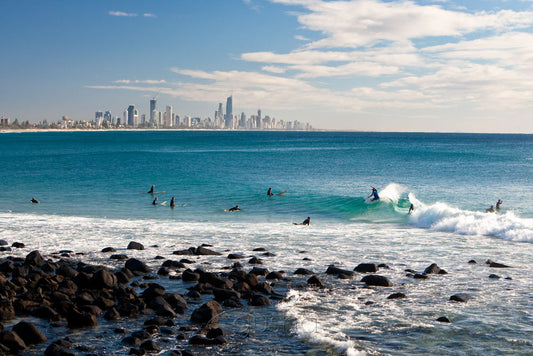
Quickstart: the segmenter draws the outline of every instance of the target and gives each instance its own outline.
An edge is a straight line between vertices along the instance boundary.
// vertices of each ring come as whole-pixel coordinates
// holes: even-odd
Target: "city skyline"
[[[5,35],[0,40],[3,55],[0,59],[0,115],[34,123],[45,120],[55,121],[65,115],[77,120],[91,120],[97,107],[116,113],[124,112],[123,103],[134,103],[137,110],[151,120],[150,98],[156,97],[181,115],[212,119],[220,98],[231,97],[239,104],[232,114],[255,112],[258,108],[281,120],[307,122],[318,129],[382,131],[499,132],[533,133],[531,115],[533,91],[533,1],[525,0],[422,0],[400,1],[361,0],[343,1],[303,0],[157,1],[130,0],[75,2],[29,0],[22,2],[5,2],[0,17],[0,28]]]

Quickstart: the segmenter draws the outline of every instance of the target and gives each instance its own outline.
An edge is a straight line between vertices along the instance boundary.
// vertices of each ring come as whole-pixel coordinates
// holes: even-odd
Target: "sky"
[[[382,131],[533,133],[533,0],[418,0],[404,1],[360,0],[333,1],[319,0],[103,0],[82,1],[61,0],[0,0],[0,115],[30,122],[55,121],[66,115],[75,120],[92,120],[96,111],[110,111],[119,117],[130,104],[149,117],[149,99],[156,96],[159,111],[171,104],[176,115],[213,118],[219,103],[232,94],[234,114],[254,115],[258,110],[278,120],[308,122],[317,129]]]

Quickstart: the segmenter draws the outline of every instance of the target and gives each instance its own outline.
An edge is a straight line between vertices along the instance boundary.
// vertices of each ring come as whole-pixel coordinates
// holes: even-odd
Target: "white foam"
[[[492,236],[503,239],[520,242],[533,242],[533,220],[518,217],[511,211],[504,214],[477,212],[465,210],[450,206],[441,202],[426,206],[418,201],[413,194],[411,202],[416,201],[418,206],[408,221],[418,227],[427,228],[438,231],[451,232],[466,235],[481,235]]]

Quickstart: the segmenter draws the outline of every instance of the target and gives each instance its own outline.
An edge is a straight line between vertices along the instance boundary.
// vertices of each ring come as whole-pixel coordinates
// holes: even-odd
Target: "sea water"
[[[107,245],[124,249],[131,240],[155,247],[140,251],[127,251],[128,256],[141,257],[156,267],[155,254],[172,259],[172,251],[206,243],[222,253],[237,252],[252,256],[254,247],[263,247],[277,256],[263,259],[269,270],[284,270],[290,276],[298,266],[316,272],[327,287],[322,289],[305,288],[305,278],[292,280],[274,287],[287,296],[264,312],[263,320],[245,310],[228,311],[221,322],[249,337],[234,333],[227,348],[212,353],[375,354],[407,355],[440,354],[531,354],[533,349],[533,183],[533,135],[514,135],[323,132],[103,131],[99,132],[29,132],[0,134],[0,239],[26,243],[27,249],[11,253],[23,255],[36,248],[47,254],[66,249],[83,253],[84,262],[109,264],[108,256],[98,252]],[[330,264],[349,270],[364,262],[387,264],[378,273],[391,279],[392,287],[366,288],[359,273],[352,279],[340,279],[323,274]],[[92,339],[100,354],[128,352],[111,336],[102,337],[97,331],[86,331],[80,337]],[[424,280],[414,279],[405,270],[422,271],[433,262],[449,273]],[[226,255],[198,260],[199,267],[216,270],[229,264]],[[450,295],[466,292],[473,298],[466,303],[449,302]],[[500,198],[504,200],[499,213],[484,212]],[[505,269],[488,268],[487,259],[511,266]],[[379,189],[380,201],[370,202],[371,185]],[[185,286],[168,282],[165,287],[186,293]],[[399,292],[407,295],[405,299],[389,300],[388,295]],[[296,226],[291,223],[300,223],[309,216],[311,226]],[[268,187],[275,193],[287,190],[283,195],[266,196]],[[450,324],[435,321],[441,315],[450,318]],[[176,208],[169,208],[170,198],[175,197]],[[237,204],[241,211],[225,212]],[[146,194],[153,183],[156,194]],[[28,203],[33,196],[42,203]],[[163,204],[152,205],[155,196]],[[408,215],[411,203],[416,209]]]

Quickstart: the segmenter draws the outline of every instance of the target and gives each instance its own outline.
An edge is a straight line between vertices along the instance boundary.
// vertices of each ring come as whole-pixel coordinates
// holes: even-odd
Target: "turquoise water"
[[[291,325],[282,343],[261,349],[249,340],[250,352],[279,353],[324,352],[354,354],[364,352],[400,355],[427,354],[528,354],[532,348],[533,258],[533,135],[516,135],[389,133],[170,131],[126,132],[97,132],[0,133],[0,238],[21,242],[49,253],[63,247],[83,252],[90,262],[109,263],[97,252],[104,246],[125,246],[129,240],[161,246],[157,253],[172,259],[171,251],[210,242],[216,249],[251,254],[254,247],[265,246],[278,256],[268,261],[269,269],[290,271],[300,266],[320,273],[329,288],[327,292],[307,290],[291,285],[284,287],[292,298],[271,309],[272,315],[282,315]],[[395,287],[378,290],[361,288],[360,275],[352,280],[341,280],[322,274],[330,263],[352,270],[360,262],[388,263],[390,270],[379,271],[393,281]],[[434,261],[451,274],[422,282],[406,277],[405,268],[421,271]],[[471,302],[460,306],[448,302],[449,295],[465,291],[475,296]],[[511,269],[494,271],[483,264],[487,258],[512,265]],[[385,297],[400,290],[409,296],[405,301],[389,302]],[[500,198],[504,201],[499,215],[484,212]],[[377,187],[382,200],[369,203],[370,185]],[[445,314],[454,321],[449,326],[436,323],[434,319]],[[224,257],[209,260],[214,269],[228,264]],[[302,221],[310,215],[311,227],[294,226],[290,223]],[[284,195],[267,197],[266,192],[270,186],[275,193],[287,190]],[[233,213],[223,211],[238,204],[243,210]],[[153,258],[154,251],[138,252],[140,257]],[[487,280],[492,272],[502,275],[500,280]],[[411,202],[416,207],[413,216],[406,215]],[[178,204],[173,210],[168,205],[172,196]],[[154,197],[167,205],[152,206]],[[146,194],[153,183],[157,194]],[[478,265],[468,265],[469,259],[477,259]],[[41,204],[28,203],[35,196]]]

